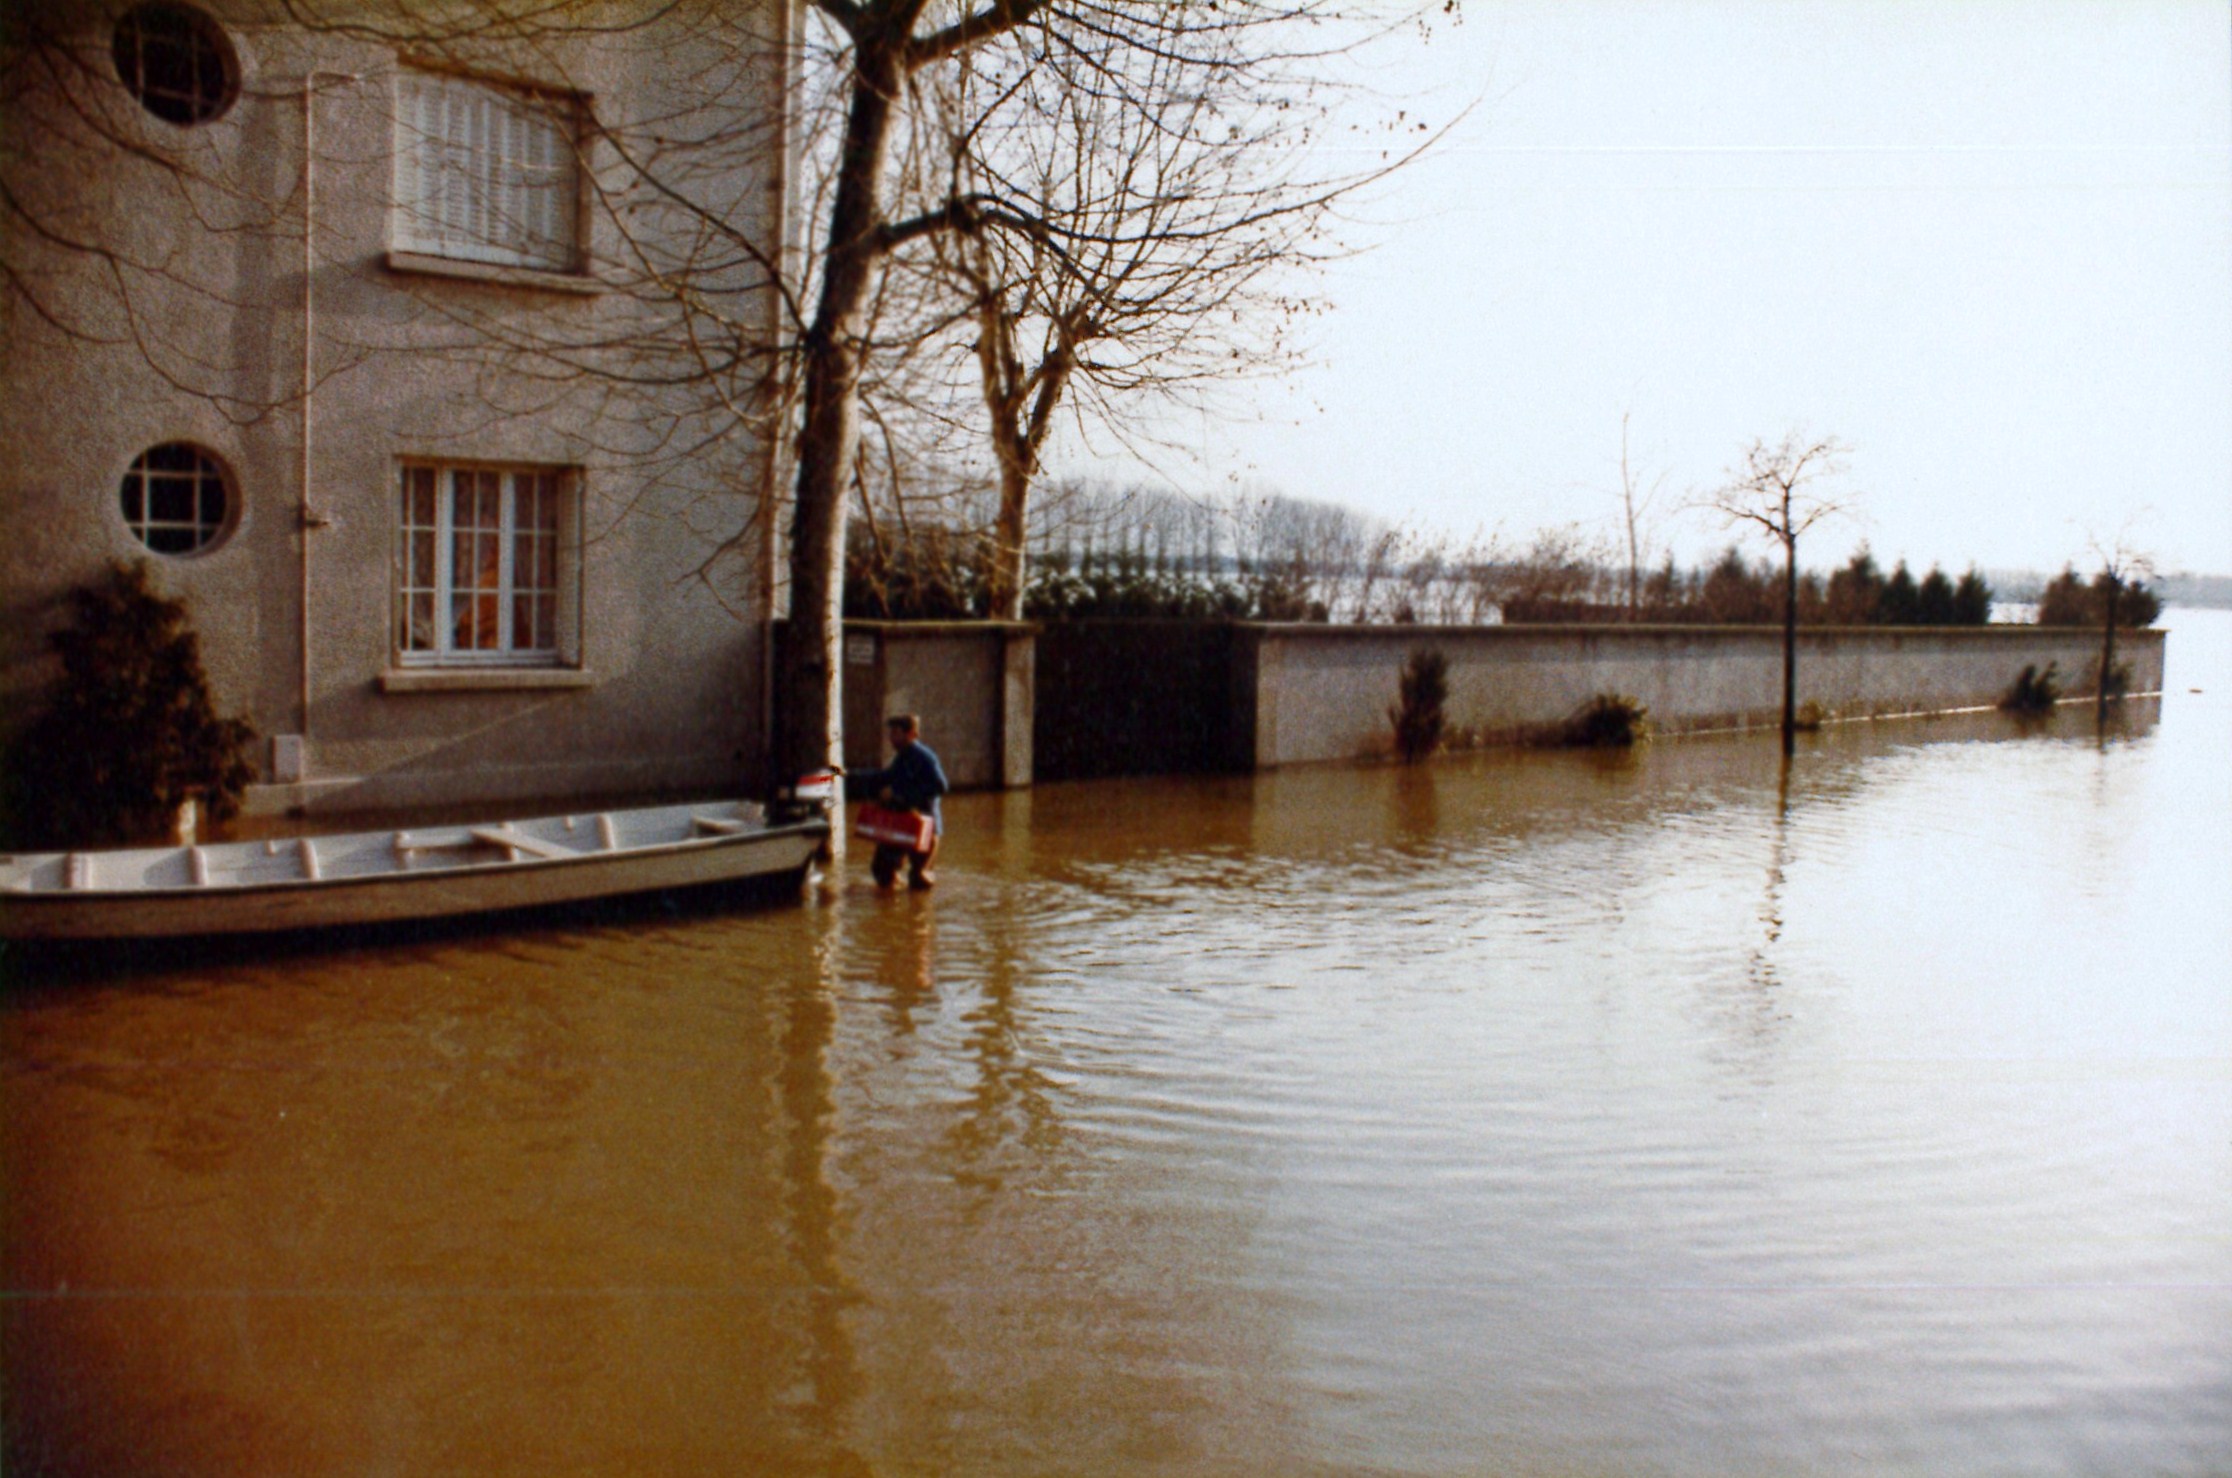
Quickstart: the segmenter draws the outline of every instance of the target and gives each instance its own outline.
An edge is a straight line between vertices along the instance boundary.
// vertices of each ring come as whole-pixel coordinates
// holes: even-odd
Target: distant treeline
[[[2184,573],[2158,574],[2147,587],[2162,605],[2223,609],[2232,608],[2232,577]],[[1997,571],[1990,574],[2001,599],[2016,602],[2041,602],[2049,578],[2034,571]],[[2066,569],[2055,581],[2065,582],[2074,576],[2074,569]]]
[[[2202,575],[2182,573],[2160,575],[2154,586],[2165,604],[2218,609],[2232,608],[2232,576]]]
[[[1272,495],[1217,504],[1160,493],[1079,488],[1045,501],[1048,513],[1033,531],[1024,607],[1028,619],[1155,618],[1380,624],[1596,623],[1767,624],[1782,619],[1784,575],[1778,565],[1731,547],[1705,568],[1682,568],[1669,557],[1651,569],[1631,569],[1602,542],[1573,527],[1542,531],[1521,547],[1494,535],[1465,542],[1393,528],[1347,508]],[[969,619],[986,614],[992,546],[983,525],[893,518],[855,521],[848,551],[845,614],[868,619]],[[1902,560],[1886,573],[1865,547],[1834,571],[1802,571],[1798,585],[1799,619],[1806,624],[1949,626],[1986,624],[1996,597],[1990,582],[1974,567],[1955,578],[1936,566],[1918,576]],[[2091,587],[2067,572],[2041,592],[2041,621],[2097,625],[2099,608]],[[2126,587],[2124,624],[2146,624],[2158,608],[2150,593]]]
[[[1634,603],[1518,599],[1503,606],[1504,620],[1525,622],[1634,620],[1681,624],[1762,624],[1782,621],[1785,577],[1782,570],[1766,560],[1748,560],[1732,546],[1709,569],[1682,571],[1670,559],[1642,580]],[[1865,546],[1848,563],[1826,575],[1802,570],[1798,580],[1798,617],[1803,624],[1930,626],[1984,625],[1989,621],[1994,594],[1982,575],[1972,567],[1955,580],[1935,565],[1918,580],[1902,559],[1887,576],[1880,568]]]
[[[2048,581],[2039,594],[2036,620],[2039,625],[2099,627],[2104,623],[2110,591],[2115,588],[2106,572],[2097,573],[2088,583],[2071,567],[2066,567],[2061,574]],[[2125,581],[2116,593],[2117,624],[2132,627],[2148,627],[2159,617],[2163,604],[2156,593],[2138,581]]]

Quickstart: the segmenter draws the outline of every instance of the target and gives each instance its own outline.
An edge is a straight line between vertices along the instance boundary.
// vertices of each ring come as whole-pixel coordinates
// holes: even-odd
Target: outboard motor
[[[769,811],[770,821],[777,824],[790,824],[817,818],[829,819],[835,804],[839,771],[823,768],[801,775],[791,786],[779,788]]]

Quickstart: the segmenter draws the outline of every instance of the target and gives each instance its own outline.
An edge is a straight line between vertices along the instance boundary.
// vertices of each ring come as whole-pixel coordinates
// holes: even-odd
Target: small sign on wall
[[[877,642],[875,636],[858,634],[845,637],[845,662],[851,666],[873,666],[876,659]]]

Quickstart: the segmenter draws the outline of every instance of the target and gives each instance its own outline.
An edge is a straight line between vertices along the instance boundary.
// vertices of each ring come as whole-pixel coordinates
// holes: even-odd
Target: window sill
[[[565,273],[539,269],[499,265],[390,249],[384,260],[389,272],[447,278],[520,287],[585,296],[599,295],[606,291],[606,285],[594,277],[581,273]]]
[[[584,689],[594,685],[594,675],[585,669],[560,667],[546,668],[419,668],[388,668],[380,673],[377,684],[380,692],[397,694],[455,692],[522,691]]]

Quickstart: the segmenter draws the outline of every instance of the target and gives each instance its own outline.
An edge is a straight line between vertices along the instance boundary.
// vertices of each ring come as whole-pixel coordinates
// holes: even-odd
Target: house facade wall
[[[776,490],[778,449],[761,416],[765,354],[687,383],[631,384],[606,372],[630,357],[671,373],[688,345],[646,278],[649,266],[680,260],[696,223],[630,189],[629,153],[637,137],[726,141],[697,155],[690,185],[763,260],[781,260],[786,226],[784,105],[791,5],[773,0],[661,9],[653,23],[601,24],[637,11],[584,5],[558,30],[427,43],[392,30],[400,10],[366,5],[316,33],[223,0],[207,5],[239,60],[239,95],[220,119],[181,129],[139,109],[107,61],[116,6],[41,5],[40,21],[82,65],[72,86],[104,108],[101,145],[24,113],[57,100],[11,93],[18,158],[36,161],[40,211],[98,249],[61,249],[11,224],[7,255],[34,289],[0,304],[0,396],[10,431],[0,442],[0,728],[19,724],[52,674],[44,644],[62,594],[118,559],[146,558],[160,588],[187,601],[220,711],[246,716],[264,738],[261,806],[358,811],[491,801],[632,796],[757,785],[764,765],[764,690],[775,545],[763,512]],[[607,134],[584,130],[579,273],[540,275],[391,254],[398,82],[427,68],[574,93]],[[571,487],[560,662],[538,667],[410,667],[398,654],[399,468],[412,461],[563,469]],[[124,521],[118,488],[137,455],[178,440],[204,447],[226,472],[234,522],[221,540],[193,555],[150,555]],[[747,252],[717,285],[735,337],[772,342],[776,301]]]

